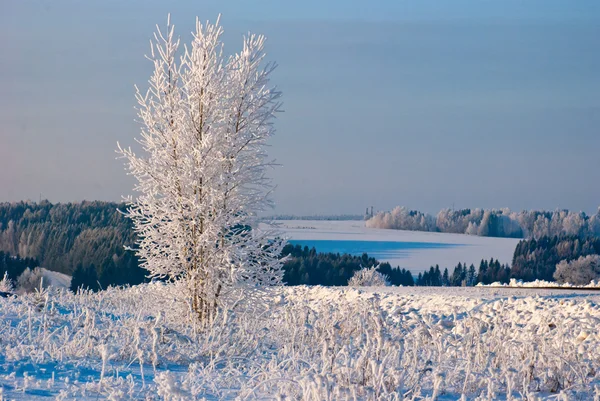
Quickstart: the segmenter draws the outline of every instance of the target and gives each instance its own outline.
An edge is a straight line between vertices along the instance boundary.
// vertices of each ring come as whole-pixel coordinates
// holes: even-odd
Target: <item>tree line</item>
[[[411,272],[405,269],[394,268],[388,263],[380,263],[374,258],[364,253],[360,256],[355,256],[347,254],[331,253],[318,253],[316,249],[298,245],[287,244],[283,249],[282,255],[288,258],[283,266],[284,274],[284,282],[288,285],[303,285],[345,286],[356,271],[366,267],[377,266],[379,272],[387,275],[391,284],[409,286],[414,285],[414,280]]]
[[[511,270],[511,278],[520,279],[524,281],[531,281],[536,279],[553,281],[556,267],[561,261],[569,262],[584,256],[600,254],[600,237],[594,237],[582,238],[574,236],[568,236],[564,237],[543,237],[539,239],[535,239],[520,241],[515,250]]]
[[[539,239],[545,237],[576,236],[582,238],[593,236],[600,236],[600,208],[596,214],[589,216],[582,212],[571,212],[567,210],[543,211],[528,211],[514,212],[508,209],[495,209],[489,210],[479,209],[442,209],[436,216],[399,206],[388,212],[380,212],[366,221],[366,226],[372,228],[398,229],[403,230],[454,233],[494,237],[527,238]]]
[[[474,264],[468,265],[459,262],[454,268],[450,275],[448,268],[444,268],[443,273],[440,269],[439,265],[433,266],[427,271],[419,274],[415,284],[418,286],[452,286],[459,287],[474,286],[479,283],[486,284],[490,284],[495,282],[508,283],[511,277],[510,274],[511,270],[508,265],[502,264],[498,261],[493,259],[488,260],[482,260],[477,270]]]
[[[104,288],[110,285],[138,284],[144,281],[147,272],[139,266],[139,262],[136,256],[124,248],[135,246],[135,235],[130,221],[124,217],[120,211],[126,207],[121,203],[94,201],[85,201],[78,203],[52,204],[46,200],[39,203],[29,202],[0,203],[0,251],[27,260],[35,260],[34,267],[41,266],[51,270],[82,278],[90,288]]]
[[[135,238],[130,221],[119,212],[126,205],[112,202],[89,202],[58,204],[42,201],[41,203],[25,202],[0,203],[0,263],[18,267],[4,267],[0,272],[9,271],[9,276],[14,282],[25,269],[39,266],[71,275],[75,285],[98,289],[114,285],[136,284],[146,281],[147,271],[141,268],[137,257],[130,251],[125,250],[125,246],[135,246]],[[487,284],[498,281],[505,282],[512,278],[530,281],[537,279],[553,281],[557,264],[563,261],[569,263],[586,256],[600,254],[600,238],[596,236],[584,236],[580,235],[545,236],[520,241],[515,250],[511,267],[500,265],[496,260],[482,261],[479,266],[466,266],[461,263],[450,270],[434,266],[414,278],[410,271],[393,267],[367,255],[357,256],[319,253],[317,249],[288,245],[283,250],[283,256],[290,255],[283,267],[284,281],[290,285],[308,284],[313,285],[346,285],[350,277],[360,268],[378,265],[378,271],[388,276],[393,285],[473,285],[479,282]],[[571,269],[583,268],[580,263],[572,263],[564,268]],[[559,221],[560,214],[547,216],[551,220]],[[595,221],[594,215],[587,221]]]
[[[16,283],[19,277],[24,273],[27,268],[33,269],[39,265],[38,261],[32,258],[21,258],[17,256],[11,255],[8,253],[0,251],[0,280],[6,275],[12,282]]]

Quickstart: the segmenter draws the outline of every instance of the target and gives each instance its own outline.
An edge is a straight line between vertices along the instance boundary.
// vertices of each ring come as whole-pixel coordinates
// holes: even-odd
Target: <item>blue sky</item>
[[[183,38],[191,30],[195,15],[212,20],[221,12],[227,50],[238,50],[242,33],[249,31],[267,34],[269,58],[280,63],[273,80],[284,92],[285,113],[280,116],[270,152],[283,166],[272,173],[277,185],[277,213],[313,214],[362,213],[367,205],[386,210],[398,204],[431,212],[447,206],[525,209],[566,208],[594,212],[600,203],[600,1],[411,1],[363,2],[353,1],[255,2],[75,1],[8,1],[0,2],[0,156],[0,200],[37,199],[41,196],[56,201],[91,199],[114,200],[131,193],[132,182],[114,155],[116,141],[130,145],[139,131],[135,123],[133,84],[145,85],[151,69],[144,57],[155,23],[164,23],[168,11]]]

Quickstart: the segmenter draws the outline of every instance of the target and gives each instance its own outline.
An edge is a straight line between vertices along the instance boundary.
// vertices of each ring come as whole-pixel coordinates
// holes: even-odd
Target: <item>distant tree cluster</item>
[[[416,283],[417,286],[442,286],[444,283],[444,281],[448,282],[448,271],[449,270],[445,269],[443,276],[440,270],[439,265],[436,265],[435,268],[432,266],[429,271],[425,271],[424,273],[419,273]]]
[[[103,202],[85,202],[54,205],[44,200],[39,204],[28,202],[0,203],[0,278],[7,271],[10,280],[16,284],[19,276],[28,268],[33,269],[38,266],[72,275],[74,291],[80,287],[96,290],[113,285],[133,285],[146,281],[147,270],[140,268],[138,259],[131,251],[125,251],[124,246],[134,246],[135,238],[130,222],[119,213],[122,204]],[[377,265],[377,270],[388,277],[393,285],[427,285],[470,286],[478,283],[507,282],[511,278],[532,281],[537,279],[580,282],[577,277],[589,274],[588,263],[570,263],[582,257],[600,254],[600,238],[590,234],[598,232],[598,215],[583,218],[583,215],[563,211],[529,216],[529,221],[547,222],[533,225],[537,228],[546,226],[551,231],[569,230],[574,235],[533,238],[521,241],[516,247],[511,267],[500,265],[497,260],[483,261],[478,267],[459,264],[451,271],[433,266],[414,280],[410,271],[392,267],[365,254],[361,256],[317,253],[317,249],[288,245],[283,249],[283,255],[291,255],[284,267],[284,281],[289,285],[307,284],[345,286],[356,270]],[[461,222],[457,227],[467,228],[479,211],[448,211],[435,224],[448,231],[454,226],[447,221]],[[410,218],[414,222],[429,218],[415,211]],[[564,261],[561,276],[554,276],[558,264]],[[587,229],[577,229],[585,226],[582,221],[587,221]],[[473,269],[476,275],[473,280]]]
[[[587,285],[593,280],[600,280],[600,255],[591,255],[583,256],[569,262],[564,260],[557,264],[555,272],[553,276],[558,283],[569,283],[575,285]]]
[[[372,228],[379,228],[454,233],[494,237],[531,238],[537,239],[550,236],[576,236],[582,238],[590,236],[600,236],[600,209],[594,216],[588,216],[582,212],[570,212],[566,210],[557,210],[552,212],[542,211],[530,211],[514,212],[507,209],[492,210],[474,209],[444,209],[439,212],[436,217],[422,212],[410,210],[404,207],[397,207],[389,212],[380,212],[366,222],[366,226]]]
[[[396,267],[392,267],[389,263],[380,263],[377,267],[377,271],[385,275],[388,279],[391,285],[414,286],[415,282],[412,274],[409,270],[402,268]]]
[[[581,238],[574,236],[566,237],[543,237],[537,240],[535,239],[520,241],[515,250],[511,270],[511,277],[525,281],[532,281],[536,279],[553,281],[556,266],[562,261],[569,262],[584,256],[600,254],[600,237],[595,237]]]
[[[377,271],[388,277],[390,284],[395,285],[414,285],[414,280],[409,270],[393,268],[387,263],[379,263],[375,258],[369,257],[366,253],[361,256],[353,256],[348,254],[326,253],[317,253],[317,249],[288,244],[283,249],[283,256],[290,256],[283,266],[284,272],[284,282],[288,285],[303,285],[345,286],[356,271],[369,267],[377,266]]]
[[[21,258],[17,256],[11,256],[9,253],[0,251],[0,278],[7,274],[8,279],[10,279],[13,283],[17,283],[18,278],[28,269],[33,269],[39,266],[39,264],[36,259],[30,258]]]
[[[137,256],[131,252],[126,252],[123,257],[116,261],[111,258],[104,260],[103,264],[98,267],[95,264],[85,265],[78,263],[72,275],[71,286],[71,290],[75,292],[80,288],[88,290],[97,291],[112,286],[136,285],[147,281],[146,270],[139,267],[139,262]]]
[[[489,284],[496,282],[508,283],[510,278],[510,267],[499,262],[500,261],[492,259],[488,260],[482,260],[477,270],[474,264],[468,265],[459,262],[450,275],[447,268],[441,271],[439,265],[433,266],[427,271],[418,275],[416,282],[416,286],[473,286],[478,283]]]
[[[489,262],[485,261],[486,260],[482,261],[479,267],[478,274],[476,279],[476,283],[489,284],[497,282],[504,283],[508,283],[511,277],[511,269],[508,265],[502,264],[501,265],[499,261],[492,258]]]
[[[0,203],[0,250],[23,258],[37,260],[35,266],[41,266],[51,270],[73,275],[78,265],[88,270],[93,266],[97,277],[102,286],[125,284],[138,284],[145,280],[146,271],[140,268],[136,257],[123,246],[135,246],[135,236],[130,221],[122,216],[118,209],[123,209],[125,205],[116,203],[95,201],[89,202],[58,204],[43,201],[39,203],[24,202]]]

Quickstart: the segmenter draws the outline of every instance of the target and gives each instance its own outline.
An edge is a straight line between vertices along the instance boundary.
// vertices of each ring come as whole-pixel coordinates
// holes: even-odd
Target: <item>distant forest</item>
[[[567,237],[546,237],[536,240],[521,241],[516,247],[511,268],[511,277],[525,281],[531,281],[537,279],[550,281],[554,280],[553,276],[555,272],[556,266],[560,261],[572,261],[584,256],[600,254],[600,237],[591,237],[583,238],[572,236]]]
[[[578,236],[576,237],[600,236],[600,208],[595,215],[589,216],[582,212],[571,212],[566,210],[546,211],[528,211],[514,212],[507,209],[492,210],[476,209],[443,209],[435,217],[429,214],[401,207],[395,207],[392,211],[379,213],[366,220],[366,226],[372,228],[398,229],[403,230],[454,233],[493,237],[528,238],[538,239],[545,237]]]
[[[145,280],[146,271],[140,268],[138,260],[132,252],[124,250],[124,246],[135,246],[135,236],[130,222],[117,210],[125,208],[124,204],[97,201],[76,203],[52,204],[46,200],[39,203],[26,202],[0,203],[0,250],[14,256],[35,259],[40,266],[72,276],[77,268],[86,270],[92,267],[103,286],[123,284],[138,284]]]
[[[74,285],[97,289],[113,285],[137,284],[148,280],[146,270],[139,267],[139,261],[132,251],[126,251],[125,246],[135,246],[135,236],[130,222],[119,211],[125,208],[124,204],[98,201],[60,204],[24,202],[0,203],[0,273],[7,272],[13,282],[25,268],[39,266],[73,276]],[[552,281],[558,263],[562,261],[571,262],[581,257],[600,254],[600,238],[597,233],[597,215],[591,217],[565,212],[554,212],[546,215],[528,211],[529,220],[548,221],[549,232],[559,231],[560,235],[547,235],[522,241],[517,245],[511,266],[505,266],[494,260],[483,261],[477,266],[460,263],[452,268],[435,266],[414,278],[409,270],[394,268],[387,263],[381,263],[366,254],[360,256],[320,253],[315,248],[287,245],[282,254],[289,257],[284,266],[284,280],[289,286],[302,284],[335,286],[347,284],[349,278],[360,268],[377,265],[380,272],[387,275],[393,285],[422,285],[471,286],[477,283],[508,282],[511,277],[528,281],[539,279]],[[451,212],[443,221],[460,221],[455,213],[464,217],[473,214],[464,212]],[[572,227],[568,231],[576,231],[577,235],[564,233],[566,227]]]
[[[387,275],[392,285],[400,285],[411,286],[415,284],[411,272],[404,269],[392,268],[389,263],[380,263],[374,258],[370,257],[365,253],[361,256],[352,256],[347,254],[317,253],[317,249],[288,244],[284,247],[283,255],[290,257],[284,266],[284,281],[289,285],[299,285],[303,284],[312,285],[339,286],[345,286],[354,273],[364,267],[379,266],[378,271]]]

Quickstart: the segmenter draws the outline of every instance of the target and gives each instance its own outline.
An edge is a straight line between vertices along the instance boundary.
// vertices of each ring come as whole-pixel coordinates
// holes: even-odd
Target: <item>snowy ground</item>
[[[395,257],[380,259],[390,263],[393,267],[398,266],[409,269],[414,275],[437,264],[450,270],[460,262],[478,266],[481,260],[493,258],[503,263],[511,264],[514,251],[519,240],[515,239],[483,237],[458,234],[439,233],[366,228],[364,221],[318,221],[290,220],[277,222],[281,224],[281,229],[289,239],[298,240],[341,240],[374,241],[419,242],[431,243],[452,244],[461,245],[455,247],[436,249],[417,249],[399,254]]]
[[[44,282],[54,287],[67,289],[70,288],[71,282],[71,276],[58,272],[48,270],[44,268],[41,268],[44,280]]]
[[[256,295],[255,302],[231,304],[219,315],[213,328],[205,331],[189,323],[182,288],[154,283],[123,290],[111,289],[101,293],[77,295],[59,290],[0,300],[0,382],[3,399],[30,400],[95,400],[99,399],[178,400],[419,400],[423,399],[458,400],[462,395],[469,400],[514,399],[597,400],[600,395],[600,293],[588,291],[496,288],[366,288],[284,287]]]

